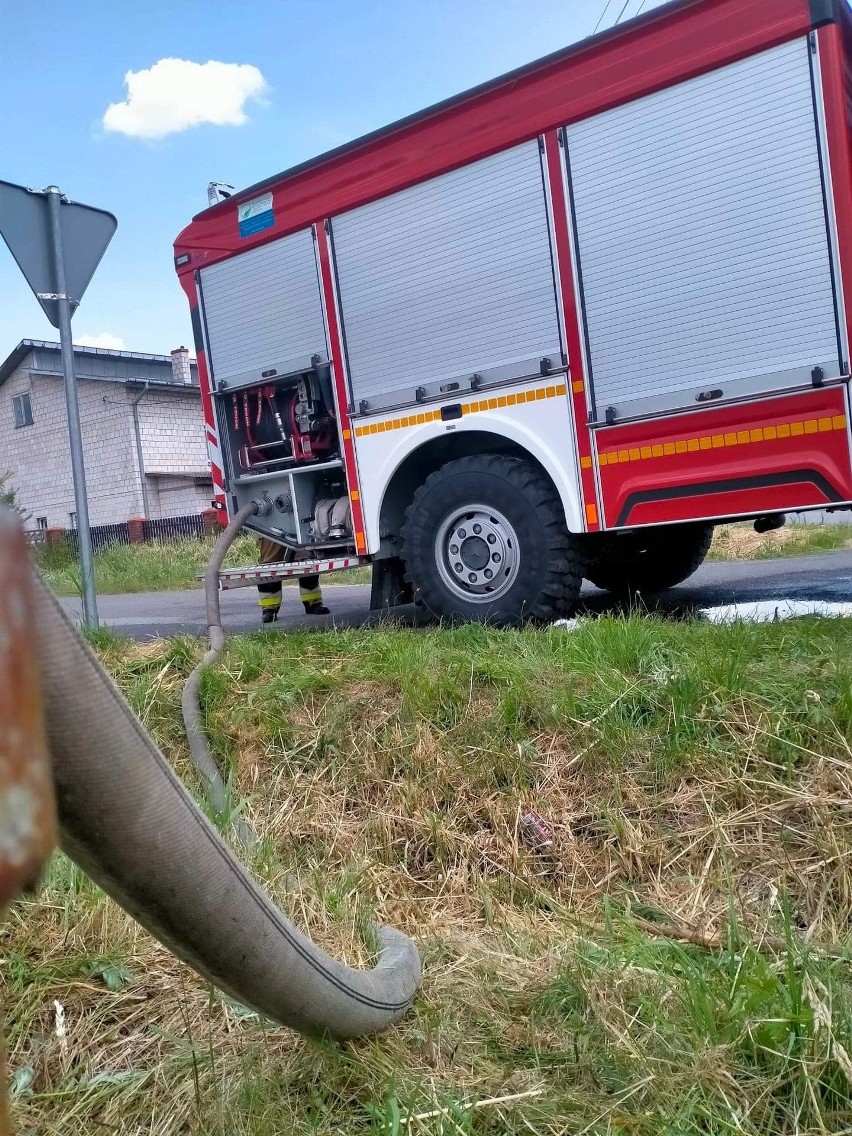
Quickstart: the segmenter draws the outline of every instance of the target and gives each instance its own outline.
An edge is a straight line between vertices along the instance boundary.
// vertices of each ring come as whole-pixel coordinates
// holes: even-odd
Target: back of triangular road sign
[[[52,325],[58,327],[57,301],[48,297],[57,293],[47,193],[0,181],[0,233]],[[66,277],[66,288],[73,311],[79,303],[117,227],[117,220],[110,212],[75,203],[69,203],[63,197],[60,209],[60,225],[63,243]]]

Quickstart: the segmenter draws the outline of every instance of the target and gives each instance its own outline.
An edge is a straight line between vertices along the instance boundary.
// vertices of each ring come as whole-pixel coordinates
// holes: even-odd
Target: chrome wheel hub
[[[472,602],[491,602],[506,593],[516,580],[520,565],[520,552],[517,536],[511,523],[499,512],[484,505],[470,505],[452,512],[439,527],[435,542],[435,558],[442,580],[456,596]]]

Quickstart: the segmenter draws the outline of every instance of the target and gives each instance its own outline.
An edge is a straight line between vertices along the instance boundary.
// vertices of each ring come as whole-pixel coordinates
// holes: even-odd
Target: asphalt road
[[[705,564],[689,581],[659,598],[653,606],[673,616],[686,616],[696,608],[766,599],[788,600],[852,601],[852,551],[842,551],[815,556],[778,560]],[[187,633],[204,634],[207,627],[202,590],[99,596],[100,621],[123,634],[139,639]],[[326,617],[305,617],[295,587],[286,587],[279,622],[267,629],[271,632],[299,628],[349,627],[377,621],[382,616],[369,613],[369,587],[365,585],[327,585],[323,595],[333,614]],[[255,630],[260,626],[256,591],[251,588],[223,592],[221,606],[225,631],[231,633]],[[607,595],[587,586],[583,590],[578,614],[612,610],[615,606]],[[417,622],[414,607],[396,609],[394,619],[408,623]],[[80,602],[68,597],[60,601],[68,612],[79,619]]]

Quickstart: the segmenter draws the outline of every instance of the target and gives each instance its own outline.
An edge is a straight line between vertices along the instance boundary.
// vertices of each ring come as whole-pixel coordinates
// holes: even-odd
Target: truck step
[[[365,558],[351,556],[332,559],[312,560],[304,560],[290,563],[272,564],[265,564],[221,570],[219,574],[220,590],[226,590],[255,586],[260,583],[282,580],[308,575],[320,575],[325,573],[358,567],[369,563]],[[198,574],[197,579],[204,579],[203,574]]]

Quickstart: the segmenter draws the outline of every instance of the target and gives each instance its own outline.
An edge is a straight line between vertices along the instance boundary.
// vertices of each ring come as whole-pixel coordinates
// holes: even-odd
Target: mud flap
[[[392,557],[375,561],[372,567],[372,581],[370,603],[370,611],[386,610],[413,602],[413,592],[411,584],[405,579],[405,565],[400,557]]]

